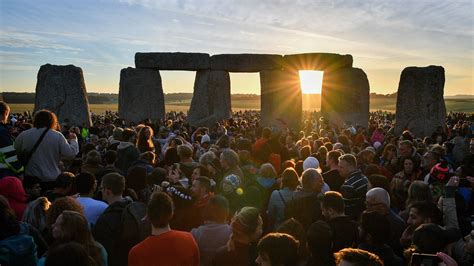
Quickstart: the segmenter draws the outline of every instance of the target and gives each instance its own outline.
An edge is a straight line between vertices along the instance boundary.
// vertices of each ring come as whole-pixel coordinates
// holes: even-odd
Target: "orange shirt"
[[[199,252],[198,247],[191,233],[180,231],[172,230],[157,236],[150,236],[143,241],[132,248],[129,253],[128,262],[128,266],[171,265],[169,266],[188,265],[199,265]]]

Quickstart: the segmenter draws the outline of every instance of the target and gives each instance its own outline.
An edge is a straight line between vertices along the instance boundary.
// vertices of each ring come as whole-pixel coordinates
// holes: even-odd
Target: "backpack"
[[[0,241],[0,265],[17,266],[28,266],[37,264],[37,260],[36,245],[32,237],[27,234],[29,230],[26,223],[21,223],[20,225],[21,229],[19,234],[11,236]]]
[[[120,238],[123,243],[128,247],[132,247],[142,241],[148,236],[151,235],[151,225],[149,221],[145,219],[147,211],[147,207],[144,203],[140,202],[132,202],[126,206],[122,212],[121,217],[121,227]]]

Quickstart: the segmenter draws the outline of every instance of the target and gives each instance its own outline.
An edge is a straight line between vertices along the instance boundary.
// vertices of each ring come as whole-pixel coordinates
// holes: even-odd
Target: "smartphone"
[[[409,266],[438,266],[441,262],[442,264],[442,260],[434,254],[433,254],[413,253],[411,259]]]

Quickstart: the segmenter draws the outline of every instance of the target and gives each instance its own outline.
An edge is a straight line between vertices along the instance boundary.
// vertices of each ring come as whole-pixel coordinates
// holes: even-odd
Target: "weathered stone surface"
[[[285,127],[287,126],[294,129],[299,129],[302,117],[302,95],[300,81],[298,72],[292,71],[273,70],[269,71],[264,71],[260,72],[261,100],[261,117],[262,125],[279,128]]]
[[[201,70],[210,68],[210,58],[209,54],[201,53],[181,53],[135,53],[135,64],[136,68],[145,68],[161,70]]]
[[[89,108],[86,89],[82,69],[72,65],[62,66],[46,64],[41,66],[37,76],[37,80],[35,100],[35,111],[43,109],[47,109],[54,112],[58,117],[60,123],[64,123],[68,121],[68,125],[85,126],[91,126],[91,120],[89,112]]]
[[[231,118],[232,113],[231,108],[231,100],[230,77],[229,72],[223,71],[210,71],[209,82],[209,100],[211,107],[210,114],[214,115],[217,120],[227,119]]]
[[[211,115],[212,107],[210,102],[209,87],[209,82],[210,70],[201,70],[196,72],[195,82],[194,83],[193,96],[187,119],[190,125],[197,126],[208,126],[208,124],[204,124],[209,120],[205,118],[207,118]]]
[[[330,71],[334,71],[341,68],[348,68],[352,67],[353,59],[351,55],[344,55],[328,53],[306,53],[302,54],[285,55],[283,58],[284,64],[285,69],[294,71],[299,70],[311,70]]]
[[[149,69],[138,69],[129,67],[121,70],[119,90],[119,116],[129,122],[138,122],[149,118],[153,120],[164,119],[165,111],[165,105],[161,77],[158,71]]]
[[[321,110],[324,117],[328,118],[331,123],[339,126],[350,125],[368,127],[369,111],[369,100],[370,88],[367,76],[362,69],[354,68],[346,68],[327,73],[325,71],[323,80]]]
[[[283,56],[279,55],[267,54],[221,54],[217,55],[212,55],[210,61],[212,70],[223,70],[231,72],[257,72],[265,70],[271,70],[282,69],[283,61]]]
[[[395,134],[401,134],[406,128],[418,137],[430,136],[435,131],[438,126],[443,126],[446,118],[446,109],[444,99],[444,91],[445,75],[444,68],[440,66],[430,66],[426,67],[407,67],[402,71],[397,95],[396,118]]]

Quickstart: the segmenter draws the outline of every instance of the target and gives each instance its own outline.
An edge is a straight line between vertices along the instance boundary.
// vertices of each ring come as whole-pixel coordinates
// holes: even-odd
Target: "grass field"
[[[465,112],[474,113],[474,99],[445,99],[446,107],[448,112],[452,111],[457,112]],[[396,107],[396,103],[395,99],[372,99],[370,103],[370,110],[372,111],[381,110],[395,112]],[[252,109],[260,109],[260,101],[252,99],[253,100],[237,100],[232,102],[232,107],[233,111],[236,111]],[[165,108],[166,111],[181,111],[185,112],[189,109],[190,101],[177,101],[166,103]],[[107,110],[117,111],[119,105],[115,104],[90,104],[91,112],[103,114]],[[34,105],[32,104],[10,104],[11,110],[13,112],[33,111]],[[306,110],[320,110],[320,103],[316,103],[315,105],[310,107],[308,102],[304,102],[303,109]]]

